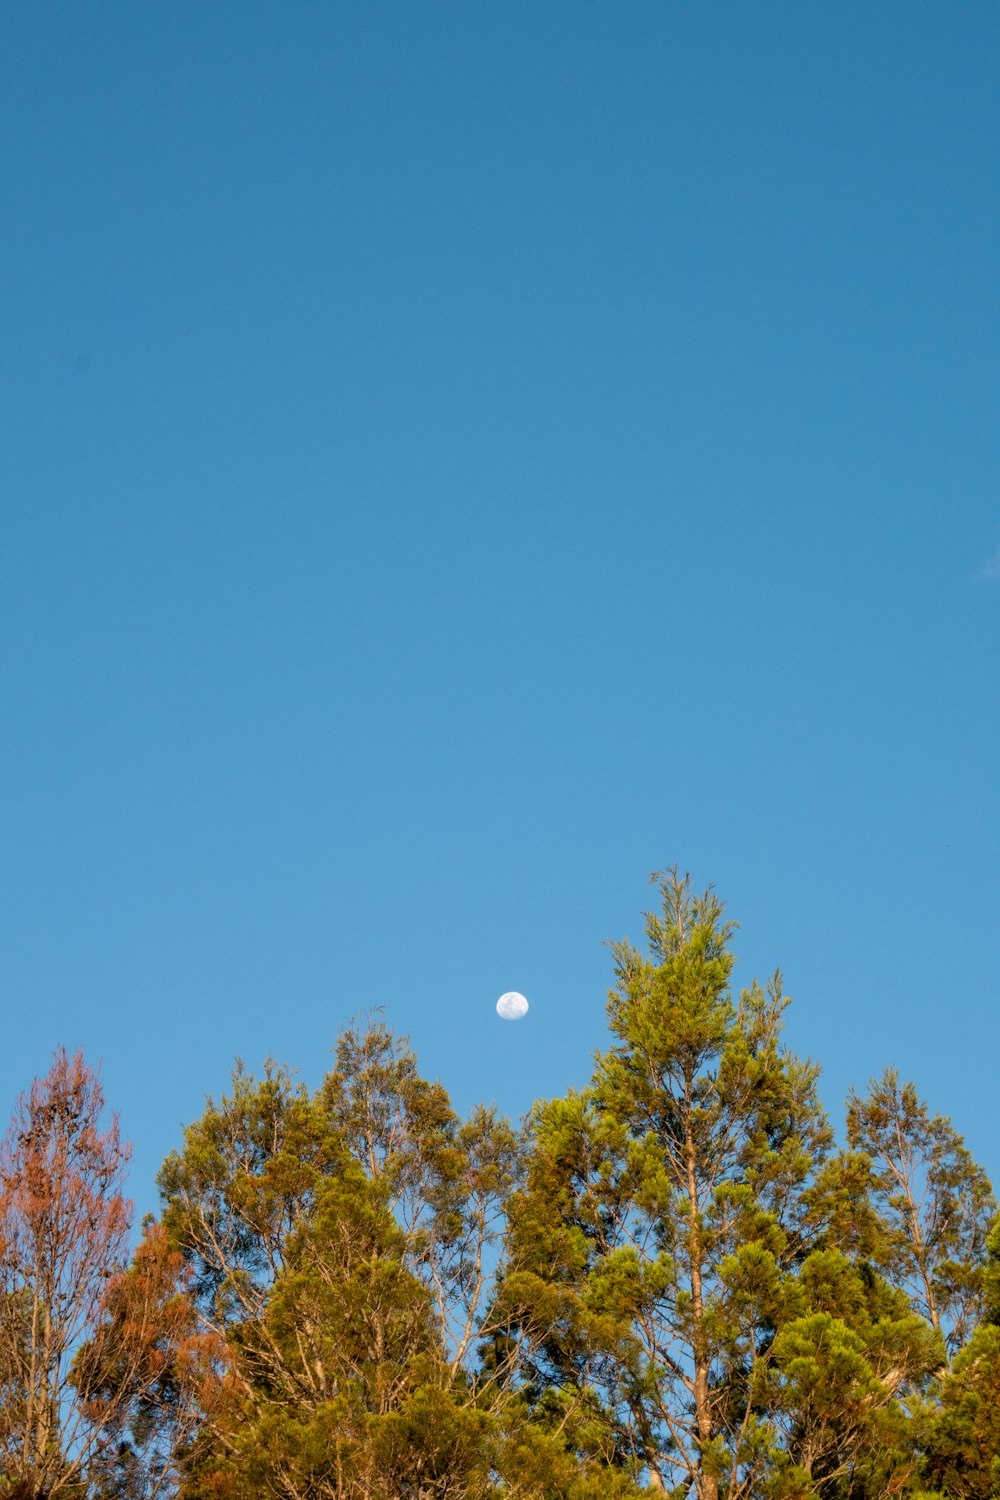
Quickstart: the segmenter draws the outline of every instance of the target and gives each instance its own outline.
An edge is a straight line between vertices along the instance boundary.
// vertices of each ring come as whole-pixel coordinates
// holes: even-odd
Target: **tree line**
[[[849,1098],[839,1144],[817,1094],[818,1069],[784,1046],[781,977],[732,993],[732,927],[718,898],[673,871],[656,878],[660,906],[645,918],[645,945],[615,944],[608,1041],[587,1088],[538,1103],[519,1126],[485,1106],[460,1119],[441,1084],[424,1078],[409,1044],[376,1017],[339,1035],[333,1068],[315,1091],[271,1063],[257,1077],[239,1064],[219,1101],[210,1100],[158,1174],[162,1208],[135,1246],[124,1183],[128,1153],[91,1067],[62,1051],[18,1103],[0,1149],[0,1500],[618,1500],[652,1494],[712,1500],[876,1500],[1000,1495],[1000,1226],[990,1184],[954,1129],[891,1069]]]

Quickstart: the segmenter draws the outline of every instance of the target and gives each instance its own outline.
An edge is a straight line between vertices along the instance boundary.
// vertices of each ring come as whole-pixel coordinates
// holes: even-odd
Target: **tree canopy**
[[[787,1048],[782,975],[732,991],[734,926],[713,890],[698,894],[676,869],[655,878],[658,906],[646,915],[644,944],[614,943],[607,1043],[586,1086],[538,1103],[518,1125],[482,1105],[461,1119],[442,1084],[424,1077],[411,1047],[377,1016],[341,1032],[330,1071],[314,1091],[272,1061],[257,1076],[240,1063],[160,1169],[161,1212],[136,1242],[123,1185],[128,1154],[94,1071],[62,1051],[18,1103],[0,1149],[0,1500],[251,1500],[623,1500],[651,1492],[700,1500],[919,1500],[1000,1494],[1000,1227],[990,1185],[953,1127],[891,1068],[849,1097],[841,1131],[823,1109],[817,1065]]]

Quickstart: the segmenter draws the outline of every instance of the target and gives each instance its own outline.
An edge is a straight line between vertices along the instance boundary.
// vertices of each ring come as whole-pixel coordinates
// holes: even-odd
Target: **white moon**
[[[521,994],[517,992],[505,992],[497,1001],[496,1008],[498,1015],[503,1019],[511,1021],[522,1019],[527,1013],[529,1008],[527,999]]]

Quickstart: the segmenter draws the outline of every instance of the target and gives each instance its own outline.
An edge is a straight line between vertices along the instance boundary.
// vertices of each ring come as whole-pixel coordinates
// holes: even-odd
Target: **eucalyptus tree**
[[[883,1230],[881,1257],[888,1275],[906,1292],[914,1308],[944,1337],[950,1355],[966,1342],[981,1316],[987,1233],[997,1207],[988,1177],[972,1157],[952,1123],[941,1115],[931,1115],[913,1083],[901,1083],[896,1070],[888,1068],[879,1079],[871,1080],[865,1095],[852,1091],[848,1101],[848,1138],[851,1146],[866,1155],[871,1164],[872,1201]]]
[[[400,1259],[428,1288],[440,1342],[447,1351],[451,1376],[457,1379],[471,1367],[478,1343],[490,1335],[490,1294],[506,1228],[506,1205],[524,1167],[522,1134],[492,1108],[478,1106],[464,1122],[458,1118],[442,1085],[422,1079],[413,1050],[378,1020],[362,1028],[350,1027],[337,1040],[334,1065],[321,1089],[322,1106],[363,1173],[379,1187],[402,1232]]]
[[[238,1066],[229,1095],[210,1104],[161,1171],[165,1230],[188,1261],[201,1318],[225,1345],[224,1371],[200,1440],[191,1449],[185,1493],[193,1496],[220,1474],[232,1493],[339,1500],[402,1494],[471,1497],[492,1492],[501,1455],[517,1417],[509,1362],[481,1373],[476,1347],[489,1332],[491,1282],[500,1251],[505,1201],[521,1170],[520,1134],[494,1112],[480,1108],[462,1122],[441,1086],[421,1078],[412,1049],[377,1020],[339,1036],[332,1070],[314,1094],[272,1065],[259,1080]]]
[[[260,1080],[238,1062],[232,1075],[231,1092],[217,1101],[209,1099],[202,1117],[186,1129],[182,1149],[167,1156],[158,1178],[163,1203],[162,1224],[172,1246],[184,1256],[201,1322],[230,1351],[227,1378],[249,1400],[257,1388],[281,1389],[286,1375],[284,1353],[267,1328],[266,1313],[273,1288],[286,1266],[286,1245],[296,1230],[314,1216],[323,1182],[343,1168],[349,1156],[339,1135],[303,1085],[296,1084],[287,1069],[268,1063]]]

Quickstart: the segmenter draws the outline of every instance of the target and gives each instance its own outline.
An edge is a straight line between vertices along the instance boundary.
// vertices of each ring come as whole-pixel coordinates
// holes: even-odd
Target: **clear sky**
[[[489,1098],[512,1114],[584,1080],[604,1033],[609,937],[640,936],[649,871],[676,862],[719,890],[738,922],[739,977],[785,969],[791,1044],[824,1064],[824,1095],[838,1120],[846,1088],[895,1063],[1000,1179],[995,1107],[1000,1015],[1000,499],[998,495],[1000,10],[991,3],[427,3],[64,3],[0,8],[2,535],[0,542],[2,1115],[60,1042],[87,1049],[136,1147],[132,1190],[149,1208],[156,1166],[240,1054],[253,1067],[270,1053],[318,1082],[341,1024],[379,1005],[463,1108]],[[505,1026],[493,1006],[507,988],[529,996],[530,1017]]]

